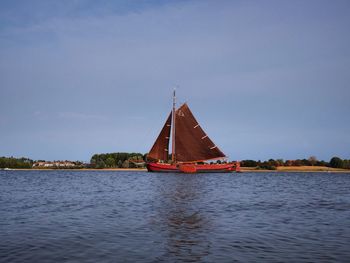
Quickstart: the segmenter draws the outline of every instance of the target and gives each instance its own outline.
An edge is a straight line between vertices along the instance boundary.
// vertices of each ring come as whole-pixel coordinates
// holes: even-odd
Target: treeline
[[[0,157],[0,168],[11,168],[18,169],[22,168],[23,169],[32,168],[33,162],[31,159],[22,157],[23,158],[5,157]]]
[[[109,153],[95,154],[91,157],[90,164],[84,164],[81,162],[70,162],[74,164],[74,168],[117,168],[136,168],[145,167],[145,162],[147,154],[137,153],[118,152],[114,153]],[[266,169],[273,170],[280,166],[319,166],[337,168],[350,169],[350,159],[342,159],[338,157],[334,157],[327,161],[319,160],[314,156],[312,156],[307,159],[286,160],[280,159],[270,159],[266,161],[243,160],[239,163],[243,167],[254,167],[258,169]],[[23,157],[22,158],[8,157],[0,157],[0,169],[6,168],[21,169],[26,169],[31,168],[39,162],[45,162],[43,160],[35,161],[31,159]],[[52,163],[53,166],[50,165],[45,168],[55,168],[55,164],[58,163],[57,167],[61,169],[73,167],[64,165],[69,161],[61,162],[56,162],[46,162],[47,163]]]
[[[286,160],[280,159],[269,159],[268,161],[242,160],[240,163],[242,167],[254,167],[264,169],[268,169],[273,170],[280,166],[322,166],[336,168],[350,169],[350,160],[344,159],[342,159],[338,157],[333,157],[329,162],[321,160],[317,160],[316,156],[312,156],[307,159]]]
[[[146,159],[146,155],[145,154],[137,153],[115,152],[117,153],[112,153],[94,154],[91,158],[90,163],[90,167],[92,168],[96,168],[100,169],[105,168],[133,168],[144,167],[144,160]]]

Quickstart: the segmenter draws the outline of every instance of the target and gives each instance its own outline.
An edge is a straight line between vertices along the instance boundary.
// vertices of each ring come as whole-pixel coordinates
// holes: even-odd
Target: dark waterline
[[[191,175],[109,171],[0,171],[0,262],[350,262],[350,174],[316,173],[254,173],[232,174],[195,174]]]

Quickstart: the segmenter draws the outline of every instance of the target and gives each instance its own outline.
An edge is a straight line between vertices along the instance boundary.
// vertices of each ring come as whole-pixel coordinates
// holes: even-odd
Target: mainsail
[[[175,153],[176,161],[181,162],[187,162],[202,161],[206,160],[222,158],[226,157],[222,151],[218,148],[206,134],[200,126],[193,115],[189,108],[185,102],[180,108],[176,110],[175,115]]]
[[[168,161],[169,142],[171,126],[172,112],[171,112],[164,125],[158,137],[150,151],[148,155],[148,158],[158,160]]]

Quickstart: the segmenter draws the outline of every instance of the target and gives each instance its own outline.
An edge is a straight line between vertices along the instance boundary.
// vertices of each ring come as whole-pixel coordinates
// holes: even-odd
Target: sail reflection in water
[[[207,233],[209,233],[211,228],[211,222],[210,218],[202,213],[201,205],[203,196],[200,195],[203,193],[202,184],[205,182],[197,180],[198,175],[179,175],[173,176],[169,174],[168,181],[165,185],[163,180],[158,187],[159,191],[156,196],[156,209],[154,219],[152,223],[153,227],[164,234],[165,246],[165,252],[158,260],[165,262],[169,260],[175,260],[190,262],[200,262],[203,258],[209,254],[210,242],[207,237]]]

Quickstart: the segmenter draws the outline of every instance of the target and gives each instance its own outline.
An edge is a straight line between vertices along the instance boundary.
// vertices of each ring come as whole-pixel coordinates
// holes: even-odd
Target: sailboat
[[[214,161],[227,159],[226,155],[217,147],[204,131],[199,124],[192,113],[186,102],[176,109],[176,98],[174,89],[173,98],[173,107],[160,133],[148,154],[147,159],[147,170],[150,172],[175,172],[190,173],[213,172],[228,172],[239,171],[239,162],[223,163],[208,163],[208,161]],[[169,152],[170,137],[172,144],[171,160]]]

